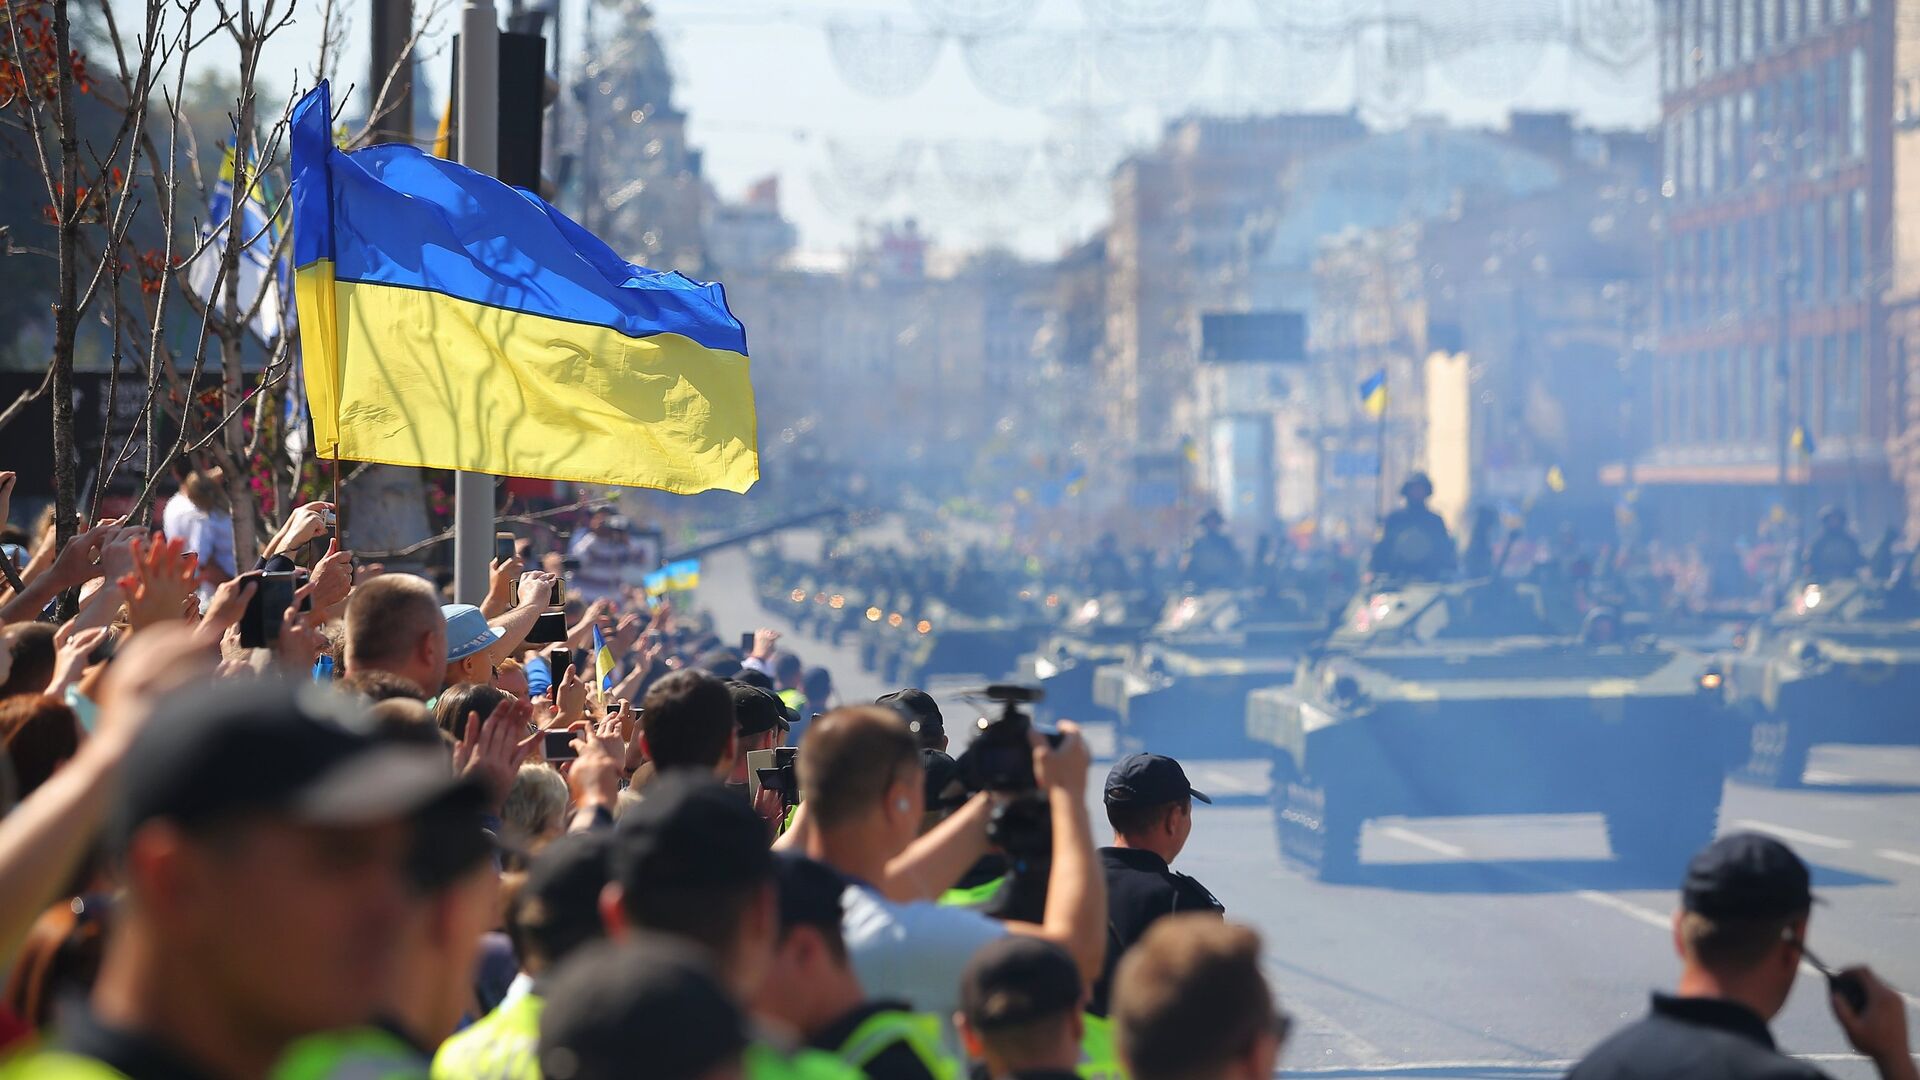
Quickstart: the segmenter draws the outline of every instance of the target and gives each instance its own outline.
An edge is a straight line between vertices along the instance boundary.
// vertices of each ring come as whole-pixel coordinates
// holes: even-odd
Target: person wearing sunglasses
[[[1814,902],[1807,865],[1782,842],[1749,831],[1721,837],[1694,856],[1688,867],[1672,934],[1682,969],[1675,993],[1654,993],[1650,1014],[1607,1038],[1570,1071],[1569,1080],[1657,1080],[1698,1076],[1816,1078],[1826,1075],[1812,1064],[1787,1056],[1776,1047],[1768,1024],[1786,1003],[1803,964],[1825,976],[1833,1013],[1853,1047],[1872,1061],[1882,1080],[1915,1080],[1917,1073],[1909,1052],[1905,1008],[1898,994],[1863,967],[1833,972],[1807,949],[1808,926]]]

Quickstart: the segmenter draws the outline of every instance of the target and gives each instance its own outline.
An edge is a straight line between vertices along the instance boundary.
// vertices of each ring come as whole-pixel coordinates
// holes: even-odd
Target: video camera
[[[962,781],[969,791],[987,791],[1015,794],[1033,792],[1037,787],[1029,735],[1034,729],[1032,717],[1019,706],[1043,700],[1044,692],[1038,688],[999,684],[990,686],[972,696],[984,697],[1002,706],[999,716],[979,718],[977,734],[957,762]],[[1058,747],[1064,737],[1059,732],[1044,732],[1051,746]]]
[[[748,751],[747,758],[750,796],[756,800],[761,789],[777,791],[788,806],[797,805],[801,799],[797,777],[797,760],[798,748],[784,746],[763,750]]]

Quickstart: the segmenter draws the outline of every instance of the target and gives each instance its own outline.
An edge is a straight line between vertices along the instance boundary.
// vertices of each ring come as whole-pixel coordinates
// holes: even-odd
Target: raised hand
[[[329,545],[328,551],[314,566],[309,583],[312,599],[312,606],[319,622],[324,623],[347,602],[353,583],[352,553],[341,550],[337,536]]]
[[[317,604],[313,611],[301,612],[301,602],[313,594],[315,584],[311,583],[295,591],[291,605],[284,611],[279,637],[275,645],[276,656],[290,675],[301,676],[310,672],[321,647],[317,616],[319,612]]]
[[[201,640],[210,644],[216,643],[232,628],[238,624],[258,587],[258,578],[243,577],[230,579],[217,586],[197,628]]]
[[[56,657],[52,679],[44,693],[57,698],[70,686],[78,681],[89,665],[89,660],[93,650],[116,631],[111,627],[95,627],[74,632],[70,623],[63,626],[55,635]]]
[[[577,755],[568,772],[567,779],[576,807],[606,806],[610,809],[617,795],[626,749],[621,739],[617,717],[609,716],[593,727],[583,728],[571,744]]]
[[[197,555],[184,551],[184,541],[176,539],[154,539],[149,542],[137,542],[133,550],[133,570],[119,581],[125,595],[132,627],[139,629],[167,620],[181,618],[185,600],[195,592],[199,580]]]
[[[543,734],[537,731],[530,735],[525,732],[533,714],[531,703],[510,698],[496,707],[483,722],[477,712],[468,712],[465,736],[455,745],[454,766],[458,775],[479,779],[485,786],[496,813],[506,798],[518,769],[537,745]]]
[[[58,554],[48,573],[55,587],[61,589],[81,585],[100,573],[99,565],[104,550],[119,534],[118,522],[106,522],[73,537]]]

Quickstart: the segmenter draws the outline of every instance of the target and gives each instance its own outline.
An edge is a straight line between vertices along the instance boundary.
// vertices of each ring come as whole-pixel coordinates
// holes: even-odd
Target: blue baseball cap
[[[476,606],[463,604],[443,605],[442,612],[446,622],[448,647],[447,663],[451,663],[468,657],[494,644],[504,636],[504,632],[489,625],[485,615]]]

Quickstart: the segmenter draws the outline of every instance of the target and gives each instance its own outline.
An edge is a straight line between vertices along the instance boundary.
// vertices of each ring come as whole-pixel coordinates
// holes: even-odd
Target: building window
[[[1681,174],[1680,189],[1683,197],[1691,198],[1694,192],[1697,173],[1697,155],[1695,149],[1695,114],[1691,109],[1680,115],[1680,162]]]
[[[1781,0],[1760,0],[1760,33],[1761,45],[1764,50],[1771,51],[1779,46],[1779,9]]]
[[[1857,14],[1864,15],[1870,12],[1871,8],[1871,0],[1855,0],[1855,9]]]
[[[1662,150],[1663,154],[1663,173],[1662,194],[1668,198],[1673,198],[1678,189],[1677,160],[1679,137],[1679,124],[1677,118],[1669,116],[1663,124]]]
[[[1849,55],[1848,140],[1848,152],[1852,158],[1858,160],[1864,158],[1866,149],[1865,86],[1865,67],[1863,49],[1856,46]]]
[[[1678,71],[1679,48],[1675,7],[1668,5],[1660,5],[1657,12],[1660,52],[1660,69],[1662,90],[1669,93],[1679,87]]]
[[[1843,144],[1839,129],[1845,103],[1843,83],[1843,63],[1841,57],[1836,56],[1829,59],[1825,65],[1826,83],[1826,98],[1823,116],[1823,141],[1825,146],[1824,159],[1835,164],[1850,150]]]
[[[1815,295],[1814,289],[1821,250],[1819,242],[1821,219],[1818,202],[1808,201],[1801,206],[1801,222],[1800,245],[1798,261],[1799,295],[1803,303],[1810,303]]]
[[[1800,128],[1796,136],[1796,145],[1800,148],[1799,165],[1802,171],[1811,173],[1820,160],[1822,143],[1826,133],[1820,114],[1818,73],[1816,69],[1810,68],[1802,71],[1800,81],[1801,100],[1800,105]]]
[[[1843,271],[1845,251],[1848,245],[1846,241],[1846,203],[1842,196],[1836,195],[1828,198],[1826,231],[1823,237],[1824,291],[1829,298],[1840,296],[1843,286]]]
[[[1718,123],[1719,127],[1717,173],[1721,190],[1730,190],[1737,186],[1737,178],[1735,174],[1734,132],[1735,126],[1735,100],[1731,95],[1720,98]]]
[[[1800,9],[1802,0],[1782,0],[1785,9],[1782,39],[1785,46],[1790,47],[1797,42],[1800,37]]]
[[[1718,19],[1720,34],[1719,67],[1723,70],[1730,69],[1736,65],[1738,59],[1736,34],[1738,29],[1736,9],[1737,5],[1736,0],[1721,0]]]
[[[1867,232],[1866,213],[1866,194],[1864,189],[1856,189],[1849,195],[1847,233],[1849,294],[1857,298],[1863,295],[1863,286],[1865,282],[1865,263],[1871,240]]]
[[[1694,84],[1698,65],[1696,54],[1697,0],[1680,0],[1680,79],[1682,86],[1689,87]]]
[[[1715,124],[1717,112],[1710,102],[1698,111],[1700,128],[1698,135],[1698,146],[1700,159],[1698,180],[1700,193],[1708,194],[1716,190],[1715,158],[1716,154]]]
[[[1824,11],[1826,0],[1805,0],[1806,8],[1805,30],[1809,37],[1820,31],[1824,19]]]
[[[1754,58],[1756,49],[1757,0],[1742,0],[1740,9],[1739,30],[1740,59],[1744,62],[1749,62]]]
[[[1739,174],[1732,178],[1734,187],[1746,187],[1751,181],[1755,164],[1756,142],[1756,100],[1753,90],[1745,90],[1739,96],[1734,165]]]

